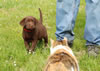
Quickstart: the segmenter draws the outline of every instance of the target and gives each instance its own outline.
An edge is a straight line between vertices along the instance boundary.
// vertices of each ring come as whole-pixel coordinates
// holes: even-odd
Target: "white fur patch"
[[[71,69],[73,70],[70,71],[74,71],[74,70],[73,66]]]
[[[62,49],[66,50],[68,52],[74,56],[73,52],[71,51],[73,50],[69,50],[65,47],[67,46],[59,45],[53,48],[52,46],[50,49],[50,53],[51,55],[55,53],[57,50]]]

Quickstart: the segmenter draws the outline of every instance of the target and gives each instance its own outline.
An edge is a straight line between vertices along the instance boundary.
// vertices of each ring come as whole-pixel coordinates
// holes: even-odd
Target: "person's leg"
[[[72,21],[72,29],[74,29],[76,19],[79,8],[80,2],[80,0],[75,0],[75,6],[73,14],[74,15]]]
[[[100,45],[100,0],[86,0],[86,26],[85,26],[85,34],[84,34],[84,37],[86,41],[87,41],[86,44],[88,47],[89,45]],[[91,49],[89,49],[90,51]],[[91,46],[90,46],[91,47]],[[92,46],[93,47],[93,46]],[[95,47],[95,46],[94,46]],[[94,49],[93,49],[94,50]]]
[[[86,0],[86,22],[85,31],[85,35],[84,36],[87,42],[86,45],[92,45],[97,44],[95,45],[100,45],[100,0]]]
[[[76,18],[79,6],[80,0],[57,0],[57,4],[56,15],[56,34],[55,32],[56,36],[56,37],[58,41],[64,39],[62,38],[67,37],[69,41],[72,41],[74,38],[73,28],[74,28]]]

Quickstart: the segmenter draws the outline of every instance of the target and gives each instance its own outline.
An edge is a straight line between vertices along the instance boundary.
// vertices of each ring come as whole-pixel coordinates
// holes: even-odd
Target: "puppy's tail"
[[[43,21],[42,17],[42,13],[40,8],[39,7],[40,17],[40,21],[41,25]]]

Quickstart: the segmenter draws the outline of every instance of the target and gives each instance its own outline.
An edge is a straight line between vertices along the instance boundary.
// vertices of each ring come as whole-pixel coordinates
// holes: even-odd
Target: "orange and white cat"
[[[67,43],[67,39],[65,38],[61,41],[55,41],[51,39],[51,45],[50,52],[50,56],[49,56],[47,64],[44,71],[79,71],[79,67],[78,62],[72,51],[68,45]]]

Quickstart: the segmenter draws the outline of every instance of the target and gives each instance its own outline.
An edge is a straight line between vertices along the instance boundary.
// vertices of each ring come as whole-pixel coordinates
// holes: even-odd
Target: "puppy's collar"
[[[25,28],[24,27],[24,31],[28,32],[32,32],[32,30],[29,30]]]

